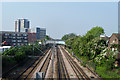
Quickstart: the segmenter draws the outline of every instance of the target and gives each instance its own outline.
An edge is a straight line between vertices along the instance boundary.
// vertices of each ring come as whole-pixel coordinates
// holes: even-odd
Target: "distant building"
[[[15,32],[28,32],[30,22],[26,19],[17,19],[15,22]]]
[[[120,58],[120,33],[113,33],[109,39],[108,48],[111,49],[111,50],[116,52],[118,56],[117,57],[119,60]]]
[[[46,35],[46,29],[44,28],[40,28],[40,40],[44,40]]]
[[[29,33],[31,33],[31,29],[29,27],[28,32]]]
[[[28,42],[30,43],[34,43],[36,40],[36,33],[28,33]]]
[[[109,41],[109,37],[105,35],[100,35],[100,39],[104,39],[106,42],[107,44]]]
[[[112,45],[116,44],[120,45],[120,33],[113,33],[110,38],[109,41],[108,47],[110,48]]]
[[[27,45],[28,43],[28,33],[24,32],[12,32],[4,31],[0,31],[0,37],[1,35],[0,40],[1,45],[0,43],[0,45],[7,46],[14,46]]]
[[[44,40],[45,38],[46,33],[46,29],[45,28],[33,27],[35,28],[31,28],[31,33],[36,33],[36,39],[39,40]]]

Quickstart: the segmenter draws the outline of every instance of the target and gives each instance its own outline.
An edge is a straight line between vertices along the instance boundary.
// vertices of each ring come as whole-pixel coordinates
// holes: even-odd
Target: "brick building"
[[[28,33],[28,42],[31,43],[35,42],[36,40],[36,33]]]
[[[111,49],[111,50],[116,52],[118,60],[119,58],[120,60],[120,33],[113,33],[109,39],[108,48]]]

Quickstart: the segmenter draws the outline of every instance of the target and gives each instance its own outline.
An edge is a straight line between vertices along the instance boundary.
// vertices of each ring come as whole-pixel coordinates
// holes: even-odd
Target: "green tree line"
[[[101,37],[99,36],[104,34],[104,29],[101,27],[95,26],[97,27],[94,27],[90,30],[84,35],[83,36],[77,35],[72,36],[74,35],[70,35],[74,33],[67,34],[62,37],[62,40],[65,40],[65,44],[70,47],[72,48],[69,48],[74,54],[75,55],[82,60],[83,60],[83,62],[86,66],[86,64],[90,66],[101,76],[105,78],[114,78],[119,77],[120,79],[119,73],[118,75],[120,68],[116,69],[114,65],[115,60],[116,60],[115,56],[115,52],[114,52],[109,49],[108,50],[108,45],[105,40],[100,38]],[[115,73],[113,70],[115,69]],[[109,74],[106,74],[107,73]],[[117,75],[114,75],[115,74]]]
[[[30,45],[22,46],[10,47],[12,48],[8,49],[2,53],[2,66],[4,67],[10,65],[15,64],[18,63],[16,64],[23,63],[27,58],[28,60],[28,56],[32,56],[41,55],[43,54],[40,50],[44,51],[46,48],[45,46],[40,45],[37,43]]]

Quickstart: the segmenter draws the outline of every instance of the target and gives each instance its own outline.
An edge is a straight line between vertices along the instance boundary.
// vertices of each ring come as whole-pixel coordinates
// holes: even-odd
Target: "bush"
[[[15,54],[15,59],[18,63],[23,61],[24,60],[26,56],[25,52],[20,51]]]
[[[14,56],[16,51],[18,50],[18,47],[10,47],[12,48],[5,50],[7,51],[4,51],[2,55],[5,55]]]
[[[8,66],[12,64],[15,64],[16,62],[14,58],[13,57],[9,57],[5,55],[3,56],[2,57],[2,65],[3,67]]]
[[[113,78],[112,79],[116,78],[120,78],[120,74],[119,76],[118,71],[108,70],[107,70],[106,66],[101,66],[103,67],[98,67],[97,66],[96,71],[102,78],[106,78],[106,79],[107,80],[107,78]]]
[[[84,67],[86,67],[86,62],[82,62],[81,65]]]

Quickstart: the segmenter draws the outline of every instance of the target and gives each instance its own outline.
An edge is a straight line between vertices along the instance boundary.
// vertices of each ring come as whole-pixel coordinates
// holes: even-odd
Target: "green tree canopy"
[[[62,37],[62,40],[67,40],[76,36],[76,34],[74,33],[70,33],[65,35]]]
[[[47,34],[45,37],[45,40],[50,40],[50,38]]]
[[[102,34],[104,34],[104,29],[101,27],[95,26],[97,27],[94,27],[86,33],[86,37],[89,38],[93,38],[98,37]]]

